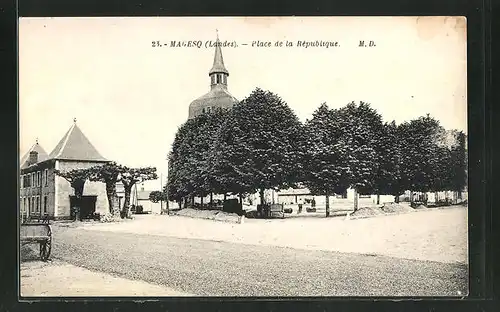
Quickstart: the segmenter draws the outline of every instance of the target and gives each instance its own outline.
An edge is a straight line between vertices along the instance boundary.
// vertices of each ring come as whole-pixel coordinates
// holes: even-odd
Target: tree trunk
[[[225,202],[227,199],[227,195],[225,192],[223,196],[223,201]]]
[[[395,203],[399,203],[399,196],[401,195],[395,195]]]
[[[81,221],[81,215],[80,210],[81,205],[82,195],[77,192],[75,192],[75,206],[72,208],[74,209],[75,221]]]
[[[189,198],[185,197],[183,199],[183,204],[184,208],[187,208],[188,203],[188,199]]]
[[[380,195],[378,192],[377,195],[376,204],[379,205],[380,203]]]
[[[204,196],[203,192],[200,197],[200,201],[201,205],[200,205],[202,210],[203,210]]]
[[[358,209],[358,193],[356,188],[354,188],[354,211],[355,213]]]
[[[169,206],[169,201],[168,196],[165,201],[166,201],[166,212],[168,216],[170,211]]]
[[[77,181],[72,184],[74,189],[75,199],[75,206],[73,207],[75,214],[75,221],[81,221],[81,206],[84,189],[84,185],[85,181]]]
[[[191,197],[191,208],[194,208],[195,201],[195,197],[193,194]]]
[[[210,195],[210,207],[212,210],[213,206],[213,192],[211,192]]]
[[[119,209],[120,208],[116,209],[116,184],[112,183],[107,183],[106,186],[106,190],[109,208],[109,212],[114,215],[119,215]]]
[[[435,200],[435,204],[437,205],[439,201],[438,192],[434,192]]]
[[[243,204],[242,199],[242,195],[240,192],[239,197],[239,202],[241,206]]]
[[[326,217],[329,217],[330,215],[329,194],[326,194],[325,198],[326,202]]]
[[[129,212],[130,202],[132,187],[134,185],[130,185],[128,186],[124,186],[124,188],[125,194],[123,207],[121,213],[121,217],[124,218],[128,218],[130,217]]]
[[[261,205],[264,205],[265,204],[264,191],[265,190],[261,189],[260,188],[259,193]]]
[[[410,205],[412,205],[414,200],[413,196],[414,197],[413,191],[410,191]]]

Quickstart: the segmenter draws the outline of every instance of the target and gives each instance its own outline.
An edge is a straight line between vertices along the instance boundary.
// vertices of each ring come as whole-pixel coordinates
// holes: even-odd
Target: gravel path
[[[468,264],[467,210],[464,206],[445,209],[427,209],[405,214],[344,221],[344,217],[329,218],[309,216],[282,219],[266,220],[246,219],[244,224],[237,224],[174,216],[151,215],[137,216],[134,220],[116,223],[86,224],[81,227],[89,231],[107,231],[121,233],[146,234],[182,238],[188,238],[246,244],[263,245],[325,251],[336,251],[350,253],[373,254],[409,259]]]
[[[146,281],[188,293],[205,296],[458,296],[467,294],[467,266],[462,264],[450,264],[427,261],[408,260],[382,256],[353,254],[323,251],[310,251],[268,246],[259,246],[202,240],[98,231],[87,231],[80,228],[65,228],[55,226],[53,257],[78,266],[126,278]]]
[[[73,297],[90,296],[189,296],[189,294],[176,291],[172,289],[140,281],[131,280],[112,276],[108,274],[93,271],[58,261],[40,262],[42,261],[29,261],[21,264],[21,296],[28,297],[39,297],[48,296],[52,297],[61,296],[69,296]]]

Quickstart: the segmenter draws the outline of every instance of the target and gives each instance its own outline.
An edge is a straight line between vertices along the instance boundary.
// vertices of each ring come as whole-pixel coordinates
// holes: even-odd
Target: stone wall
[[[62,218],[70,217],[71,213],[70,208],[70,196],[74,195],[74,191],[69,182],[58,176],[56,176],[57,190],[57,204],[55,217]],[[96,212],[103,214],[109,211],[108,206],[105,184],[100,182],[94,182],[86,181],[83,196],[97,196],[96,205]],[[98,165],[102,165],[102,163],[96,162],[88,162],[66,161],[59,160],[58,163],[59,170],[64,171],[68,171],[74,169],[83,169]]]

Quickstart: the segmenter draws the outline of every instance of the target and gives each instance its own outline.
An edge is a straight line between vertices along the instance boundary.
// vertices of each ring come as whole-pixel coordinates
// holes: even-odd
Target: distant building
[[[213,67],[209,72],[211,90],[206,94],[193,101],[189,106],[189,119],[193,118],[203,113],[212,111],[217,108],[231,109],[238,101],[235,97],[230,94],[227,87],[227,80],[229,73],[224,64],[221,48],[221,44],[217,35]]]
[[[283,190],[277,193],[277,201],[286,205],[296,205],[300,202],[308,203],[314,199],[317,207],[326,207],[326,197],[323,195],[320,196],[311,194],[307,188],[291,188],[289,189]],[[343,203],[344,204],[349,204],[354,202],[354,190],[350,188],[343,194],[334,194],[329,197],[330,205]],[[377,195],[364,194],[366,195],[359,194],[358,199],[360,204],[376,204],[377,200]],[[395,197],[391,195],[380,195],[380,204],[390,202],[394,202]]]
[[[74,169],[88,168],[108,162],[96,149],[76,124],[76,119],[74,123],[48,156],[44,150],[37,141],[21,160],[20,181],[20,209],[23,216],[47,216],[54,219],[67,219],[72,218],[72,212],[70,208],[74,199],[74,191],[70,184],[65,179],[55,175],[55,170],[68,171]],[[87,181],[83,193],[81,212],[82,216],[95,212],[104,213],[108,210],[105,186],[102,182],[91,182]]]
[[[160,202],[156,203],[154,203],[149,199],[150,193],[153,191],[145,190],[144,191],[144,187],[139,187],[141,188],[136,189],[136,193],[135,195],[136,201],[135,201],[137,206],[142,206],[144,212],[152,213],[156,214],[160,214],[162,209],[162,205],[163,205],[163,209],[166,209],[166,204],[165,202],[161,203]]]

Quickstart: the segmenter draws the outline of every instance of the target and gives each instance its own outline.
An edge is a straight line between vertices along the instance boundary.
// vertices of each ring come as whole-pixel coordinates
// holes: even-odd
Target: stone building
[[[81,169],[103,164],[108,162],[96,149],[77,125],[75,119],[74,123],[48,156],[44,150],[37,141],[21,160],[20,181],[20,209],[22,216],[27,217],[47,216],[53,219],[68,219],[72,218],[71,206],[74,199],[74,191],[69,182],[59,176],[55,175],[55,170],[68,171],[74,169]],[[87,181],[84,190],[81,210],[82,216],[94,212],[105,213],[108,209],[105,187],[104,183]]]
[[[239,101],[229,93],[227,82],[229,73],[224,64],[221,48],[221,44],[217,35],[213,66],[209,72],[211,90],[209,92],[193,101],[189,106],[189,114],[188,118],[190,119],[206,112],[209,112],[216,108],[230,109]]]

